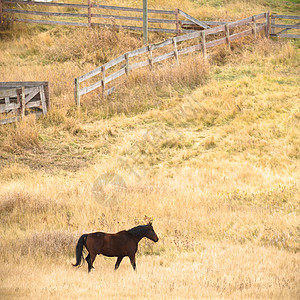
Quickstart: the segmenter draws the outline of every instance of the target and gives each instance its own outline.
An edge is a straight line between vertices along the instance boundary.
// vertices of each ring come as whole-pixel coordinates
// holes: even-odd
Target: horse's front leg
[[[121,262],[124,256],[119,256],[117,259],[115,266],[115,270],[117,270],[118,269]]]
[[[135,254],[129,256],[131,264],[134,270],[136,270],[136,267]]]

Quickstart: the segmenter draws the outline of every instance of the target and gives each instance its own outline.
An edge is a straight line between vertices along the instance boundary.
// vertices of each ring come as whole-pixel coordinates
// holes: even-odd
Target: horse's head
[[[159,240],[158,237],[155,232],[152,225],[152,222],[150,222],[146,225],[147,229],[145,235],[146,237],[155,242],[157,242]]]

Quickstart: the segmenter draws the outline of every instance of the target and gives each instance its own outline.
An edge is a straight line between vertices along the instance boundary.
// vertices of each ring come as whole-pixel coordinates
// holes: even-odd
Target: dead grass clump
[[[43,126],[47,127],[50,126],[57,126],[64,123],[66,121],[66,117],[64,113],[60,110],[55,109],[51,109],[46,115],[41,118]]]
[[[78,28],[65,32],[55,30],[49,34],[52,40],[51,45],[40,45],[41,49],[45,59],[51,61],[63,62],[68,61],[76,61],[80,64],[89,63],[100,65],[110,60],[127,51],[141,47],[141,39],[123,31],[120,31],[103,28],[99,28],[95,27],[86,29],[82,28]],[[120,45],[117,48],[116,45]]]
[[[129,74],[128,80],[120,87],[118,91],[109,98],[100,100],[101,109],[109,114],[122,113],[135,113],[144,111],[150,108],[156,107],[161,105],[161,100],[171,96],[174,94],[183,94],[186,90],[194,88],[204,83],[208,77],[209,71],[209,65],[200,57],[192,54],[191,56],[180,58],[181,60],[179,65],[174,61],[167,66],[165,63],[160,66],[155,66],[155,70],[149,72],[149,69],[143,68]]]
[[[39,214],[44,213],[49,211],[47,210],[54,210],[62,209],[62,206],[51,200],[41,196],[37,195],[32,195],[28,193],[24,192],[17,192],[7,193],[0,196],[0,214],[15,212],[17,214],[22,214],[26,213],[31,214]]]
[[[2,149],[14,153],[21,153],[25,151],[32,151],[40,149],[40,142],[39,137],[40,127],[37,123],[34,115],[30,115],[19,122],[18,121],[12,129],[7,133],[7,136],[3,142]]]
[[[15,180],[23,178],[27,176],[31,171],[29,167],[25,165],[21,165],[16,163],[9,166],[10,167],[5,167],[0,170],[0,179],[4,181]]]
[[[64,230],[55,230],[53,231],[49,231],[35,232],[30,235],[26,237],[17,239],[7,242],[6,248],[7,246],[14,250],[15,253],[19,253],[23,256],[31,255],[35,255],[51,257],[55,256],[60,255],[68,256],[75,255],[75,249],[79,234],[72,232]]]

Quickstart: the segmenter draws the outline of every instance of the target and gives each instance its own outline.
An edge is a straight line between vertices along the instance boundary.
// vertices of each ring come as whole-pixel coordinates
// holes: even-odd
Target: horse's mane
[[[145,233],[147,229],[147,225],[140,225],[138,226],[137,226],[133,228],[128,230],[128,232],[134,236],[140,236],[140,235]]]

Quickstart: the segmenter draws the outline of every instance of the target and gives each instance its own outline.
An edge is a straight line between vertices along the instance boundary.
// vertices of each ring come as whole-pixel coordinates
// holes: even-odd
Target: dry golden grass
[[[298,299],[300,294],[299,253],[300,249],[299,218],[300,197],[299,146],[300,142],[299,81],[299,49],[290,42],[260,40],[257,44],[247,43],[247,47],[235,43],[232,53],[221,47],[210,54],[210,63],[204,63],[198,56],[186,57],[178,67],[173,61],[165,68],[158,68],[150,75],[142,70],[132,74],[123,89],[105,102],[100,98],[86,98],[81,111],[74,110],[72,85],[74,77],[112,57],[94,51],[102,42],[107,50],[118,38],[127,39],[125,47],[104,52],[114,56],[139,46],[139,39],[121,32],[119,36],[105,31],[101,37],[94,30],[88,33],[87,42],[82,39],[78,48],[73,45],[76,35],[84,36],[85,30],[54,29],[43,32],[18,27],[21,32],[3,41],[3,54],[0,58],[0,80],[50,80],[54,107],[48,115],[38,121],[27,117],[20,123],[0,127],[0,197],[1,257],[0,294],[3,299],[20,298],[137,298],[215,298]],[[114,232],[144,223],[153,217],[154,227],[160,239],[157,244],[142,239],[137,259],[137,274],[132,271],[129,261],[125,259],[117,272],[112,271],[116,259],[97,257],[94,271],[88,275],[86,265],[78,269],[73,268],[76,241],[82,233],[94,231]],[[127,187],[125,193],[116,191],[116,196],[124,199],[118,206],[104,207],[92,197],[92,186],[98,176],[108,172],[116,172],[125,179]],[[236,8],[237,12],[232,17],[239,17],[248,10],[260,12],[265,1],[211,1],[202,8],[208,16],[210,12],[224,16]],[[187,1],[175,2],[173,4],[193,14],[194,5]],[[159,8],[166,8],[170,4],[161,0]],[[99,105],[93,111],[90,103]],[[39,37],[45,42],[39,45]]]

